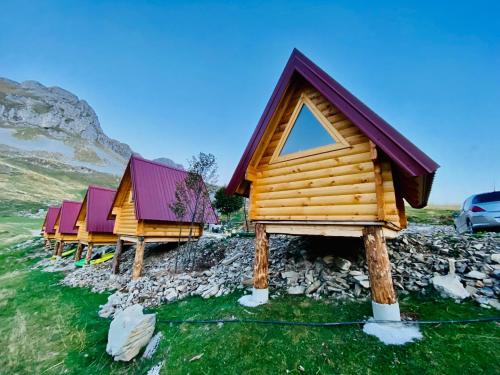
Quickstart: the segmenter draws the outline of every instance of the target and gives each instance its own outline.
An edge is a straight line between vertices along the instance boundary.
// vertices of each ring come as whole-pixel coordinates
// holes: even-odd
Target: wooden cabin
[[[55,240],[55,235],[56,235],[54,226],[57,217],[59,213],[60,207],[55,206],[51,207],[48,207],[47,213],[42,226],[42,234],[45,240],[45,248],[50,251],[52,248],[52,244],[51,242]]]
[[[191,218],[188,210],[182,219],[177,218],[171,208],[175,200],[176,184],[184,182],[188,174],[186,171],[160,163],[144,159],[134,154],[130,159],[120,183],[111,208],[110,217],[116,218],[113,232],[119,237],[113,265],[113,273],[119,273],[119,261],[124,241],[136,243],[136,251],[132,278],[137,279],[141,274],[145,243],[161,243],[183,241],[187,241],[190,231]],[[201,203],[206,209],[204,213],[204,223],[209,224],[218,222],[217,218],[209,200]],[[203,232],[203,222],[195,221],[191,234],[192,238],[199,238]],[[188,202],[188,208],[193,209],[193,202]]]
[[[434,175],[438,165],[353,95],[301,53],[294,50],[284,70],[227,188],[228,192],[249,197],[249,217],[256,225],[256,252],[254,266],[254,291],[252,295],[243,297],[241,302],[248,305],[257,305],[268,301],[268,236],[275,233],[297,235],[364,237],[370,277],[375,319],[399,318],[399,309],[391,277],[389,260],[385,242],[385,237],[394,237],[406,224],[404,199],[414,208],[424,207],[427,203]]]
[[[117,190],[91,185],[88,188],[77,217],[76,225],[78,229],[77,236],[79,243],[75,256],[76,262],[80,259],[84,246],[87,246],[87,250],[85,263],[88,264],[92,256],[94,246],[105,245],[114,245],[117,240],[117,235],[113,233],[113,228],[115,223],[113,219],[108,219],[108,214]]]
[[[60,256],[63,253],[65,244],[78,243],[77,231],[76,226],[76,221],[81,204],[81,202],[71,201],[66,200],[62,202],[61,208],[54,224],[55,232],[56,246],[54,255]]]

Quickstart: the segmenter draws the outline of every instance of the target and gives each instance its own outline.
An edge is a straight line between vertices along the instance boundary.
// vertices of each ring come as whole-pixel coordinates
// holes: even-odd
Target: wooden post
[[[87,251],[85,261],[85,263],[87,266],[90,262],[92,256],[93,248],[93,244],[91,243],[90,242],[87,246]]]
[[[136,245],[135,259],[134,260],[132,278],[133,280],[138,279],[141,275],[143,264],[144,252],[145,246],[144,239],[140,238]]]
[[[268,277],[268,264],[269,242],[269,235],[270,234],[266,233],[265,225],[258,222],[255,226],[256,237],[255,240],[255,252],[254,267],[253,284],[255,289],[267,289],[269,284]]]
[[[119,274],[120,266],[121,255],[123,251],[123,245],[124,241],[119,238],[118,239],[116,245],[115,253],[114,254],[112,264],[112,273],[115,274]]]
[[[78,243],[77,249],[75,255],[75,261],[79,261],[81,258],[81,256],[83,249],[84,246],[82,242]]]
[[[64,241],[60,241],[59,247],[57,251],[57,255],[59,256],[62,256],[62,254],[64,251]]]
[[[54,252],[53,255],[56,256],[58,255],[58,250],[60,245],[60,241],[56,241],[55,244],[54,248]]]
[[[391,267],[388,255],[385,239],[383,234],[383,230],[381,226],[366,226],[363,231],[363,236],[369,273],[372,298],[373,301],[379,304],[393,304],[397,302],[397,299],[391,276]]]

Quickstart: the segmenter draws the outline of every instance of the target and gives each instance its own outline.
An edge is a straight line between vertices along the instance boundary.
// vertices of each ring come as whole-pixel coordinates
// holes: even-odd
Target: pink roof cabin
[[[67,242],[78,242],[77,237],[76,220],[81,206],[81,202],[71,201],[66,200],[62,202],[61,208],[55,222],[56,236],[55,238],[60,241]]]
[[[188,209],[183,217],[176,217],[170,206],[175,202],[175,195],[177,184],[183,182],[188,175],[186,171],[145,159],[134,154],[130,159],[120,183],[110,211],[110,216],[115,218],[114,233],[120,236],[134,241],[138,238],[144,238],[144,242],[165,242],[178,241],[179,234],[182,240],[186,240],[189,234],[191,217],[189,211],[194,208],[195,202],[194,196],[190,196],[187,203]],[[204,208],[203,213],[195,220],[192,232],[192,237],[200,237],[203,231],[203,224],[199,217],[204,217],[203,223],[217,223],[218,219],[208,198],[201,203]]]
[[[419,209],[427,204],[434,176],[438,166],[434,161],[298,50],[294,49],[236,169],[226,191],[249,197],[249,216],[256,228],[256,251],[253,276],[254,288],[252,295],[243,296],[240,302],[249,307],[268,302],[268,234],[282,234],[360,237],[364,239],[374,310],[374,318],[380,320],[399,320],[399,308],[391,277],[390,263],[384,237],[396,236],[399,230],[406,227],[405,201]]]
[[[117,240],[117,236],[113,234],[114,220],[107,217],[111,207],[117,190],[91,185],[88,188],[80,209],[78,215],[76,224],[78,231],[78,239],[80,243],[87,244],[114,244]]]
[[[54,226],[55,223],[60,210],[60,207],[53,206],[48,208],[47,212],[42,228],[44,238],[49,239],[53,239],[55,238],[55,234],[56,232]]]

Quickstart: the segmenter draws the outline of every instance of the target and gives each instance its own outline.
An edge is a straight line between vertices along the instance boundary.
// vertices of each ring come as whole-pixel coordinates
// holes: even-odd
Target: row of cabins
[[[96,186],[89,186],[82,202],[63,201],[60,207],[49,207],[42,229],[48,249],[54,242],[54,255],[62,256],[66,244],[77,244],[75,260],[79,260],[86,247],[85,263],[89,264],[95,246],[117,244],[113,260],[113,273],[119,273],[120,259],[125,244],[137,244],[132,278],[139,278],[141,273],[146,243],[186,242],[189,237],[196,239],[203,235],[203,224],[214,224],[219,221],[209,201],[202,196],[200,205],[204,207],[202,215],[195,215],[193,224],[194,197],[187,193],[187,209],[183,217],[177,217],[170,206],[174,203],[177,186],[185,181],[188,172],[134,155],[130,158],[117,190]]]
[[[386,237],[393,237],[406,226],[405,201],[413,207],[422,208],[427,204],[437,164],[352,94],[300,52],[294,50],[227,187],[227,193],[249,197],[249,219],[255,223],[256,235],[253,283],[253,293],[241,298],[240,303],[253,306],[268,302],[268,278],[269,234],[280,234],[360,237],[364,240],[370,279],[374,317],[379,320],[399,320],[399,307],[391,276],[390,262],[385,242]],[[173,183],[148,170],[156,168],[172,176],[176,174],[141,159],[131,159],[113,202],[109,219],[115,218],[114,231],[120,241],[137,242],[139,258],[144,241],[167,240],[176,232],[172,217],[167,207]]]

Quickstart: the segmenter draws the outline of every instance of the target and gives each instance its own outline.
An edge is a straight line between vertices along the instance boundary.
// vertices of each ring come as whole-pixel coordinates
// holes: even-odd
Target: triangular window
[[[281,151],[280,156],[328,145],[337,143],[321,124],[306,105],[303,105],[297,117]]]
[[[349,146],[343,137],[314,105],[311,100],[304,95],[302,95],[292,114],[281,139],[272,157],[272,162],[276,162],[288,160],[334,150],[344,148]]]

